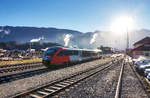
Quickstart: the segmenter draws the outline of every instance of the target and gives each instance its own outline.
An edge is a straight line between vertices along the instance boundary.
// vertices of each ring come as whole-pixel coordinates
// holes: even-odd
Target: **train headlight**
[[[50,58],[50,56],[46,56],[46,58]]]

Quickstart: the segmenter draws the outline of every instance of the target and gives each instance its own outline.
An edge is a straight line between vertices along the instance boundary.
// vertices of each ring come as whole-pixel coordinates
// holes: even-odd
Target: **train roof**
[[[73,50],[82,51],[90,51],[103,52],[99,49],[82,49],[74,48],[70,48],[59,46],[54,46],[52,47],[47,48],[50,49],[57,49],[61,48],[69,50]]]
[[[64,49],[71,50],[84,51],[91,51],[102,52],[101,50],[97,49],[84,49],[72,48],[65,48],[64,46]]]
[[[57,49],[62,48],[64,47],[58,46],[53,46],[48,48],[49,49]]]

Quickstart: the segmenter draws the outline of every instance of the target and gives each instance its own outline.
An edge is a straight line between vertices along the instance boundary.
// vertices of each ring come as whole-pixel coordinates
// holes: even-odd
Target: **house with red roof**
[[[132,45],[135,47],[130,51],[132,52],[132,56],[135,58],[137,58],[142,55],[142,56],[146,56],[150,57],[150,37],[146,37],[141,40],[133,44],[135,45]]]

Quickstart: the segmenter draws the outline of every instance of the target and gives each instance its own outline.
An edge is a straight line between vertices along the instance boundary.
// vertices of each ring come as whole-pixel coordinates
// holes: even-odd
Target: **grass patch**
[[[30,59],[22,60],[8,61],[0,61],[0,66],[3,65],[7,65],[18,64],[27,63],[31,63],[42,62],[42,59],[41,58],[38,58],[34,59]]]

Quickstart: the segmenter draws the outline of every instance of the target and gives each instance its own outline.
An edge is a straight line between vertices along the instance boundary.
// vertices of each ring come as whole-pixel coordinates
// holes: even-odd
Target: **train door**
[[[79,52],[78,50],[71,50],[70,56],[70,60],[71,62],[75,62],[80,61],[80,57]]]
[[[56,53],[51,63],[55,64],[56,63],[63,63],[71,61],[70,60],[70,58],[69,58],[67,50],[61,50],[57,53]]]

